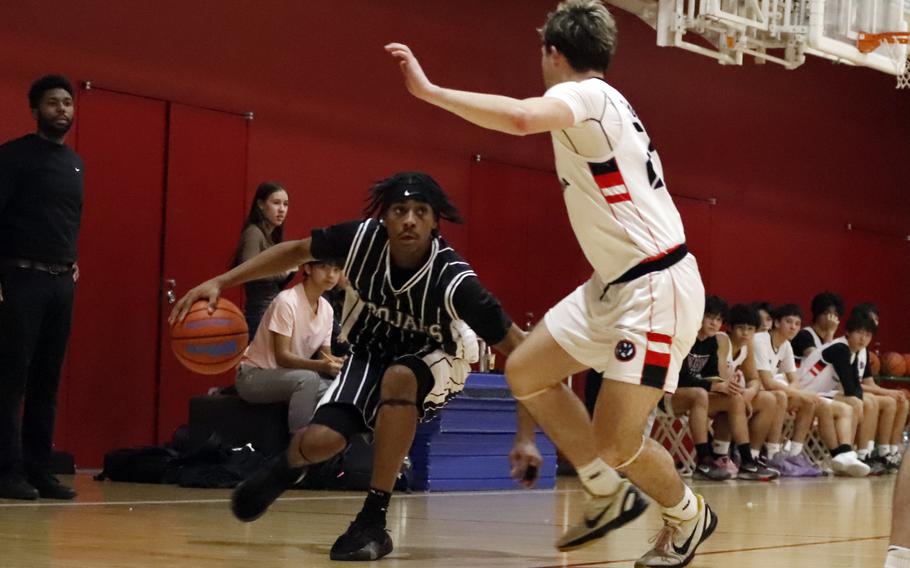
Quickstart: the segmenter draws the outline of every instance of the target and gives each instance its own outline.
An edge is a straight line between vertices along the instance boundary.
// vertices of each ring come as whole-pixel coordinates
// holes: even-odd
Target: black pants
[[[0,276],[3,298],[0,308],[0,474],[22,469],[44,469],[51,452],[56,413],[57,395],[62,366],[71,328],[74,287],[72,272],[56,275],[32,269],[4,269]]]

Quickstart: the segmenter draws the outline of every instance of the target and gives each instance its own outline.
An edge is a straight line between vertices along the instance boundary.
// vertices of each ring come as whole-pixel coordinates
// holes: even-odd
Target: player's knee
[[[699,408],[707,408],[709,403],[709,398],[708,391],[702,388],[695,388],[690,391],[691,400],[691,404],[692,408],[698,407]]]
[[[330,427],[320,424],[311,424],[294,435],[291,444],[291,453],[296,452],[309,462],[313,463],[326,460],[342,451],[347,444],[346,436]]]
[[[551,379],[539,376],[531,371],[529,366],[521,359],[513,356],[507,359],[505,370],[505,374],[506,380],[514,397],[520,400],[525,399],[532,398],[539,394],[542,394],[562,383],[563,377],[556,377]]]
[[[788,403],[788,399],[786,393],[782,391],[771,391],[776,407],[781,409],[785,409]]]
[[[829,419],[833,417],[833,409],[832,405],[828,404],[819,404],[816,409],[816,416],[820,419]]]
[[[870,396],[871,397],[865,397],[862,402],[863,409],[865,413],[873,413],[877,410],[877,406],[876,402],[874,398]]]
[[[380,394],[382,400],[391,399],[407,399],[412,401],[416,401],[417,385],[417,378],[411,369],[402,365],[393,365],[387,369],[382,378]]]
[[[646,438],[627,437],[622,440],[617,440],[602,452],[602,457],[609,466],[615,469],[621,469],[631,464],[638,456],[647,442]]]
[[[893,398],[887,397],[881,397],[877,401],[882,411],[892,411],[896,410],[897,406],[896,402]]]

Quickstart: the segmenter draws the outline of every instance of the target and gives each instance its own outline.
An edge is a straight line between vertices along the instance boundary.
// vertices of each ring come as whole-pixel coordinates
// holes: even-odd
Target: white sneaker
[[[661,530],[651,541],[655,543],[655,547],[635,562],[635,568],[668,567],[683,567],[689,564],[693,558],[697,547],[713,533],[717,525],[717,517],[705,502],[702,496],[696,494],[698,509],[696,516],[692,520],[685,521],[664,517],[665,526]]]
[[[628,480],[624,479],[615,493],[609,496],[597,496],[587,495],[584,507],[584,517],[581,523],[569,528],[563,536],[557,541],[556,546],[560,551],[572,550],[583,546],[632,521],[644,512],[649,503]]]
[[[870,471],[870,467],[858,459],[856,451],[851,451],[839,454],[831,459],[832,471],[837,475],[856,477],[864,477],[868,475]]]

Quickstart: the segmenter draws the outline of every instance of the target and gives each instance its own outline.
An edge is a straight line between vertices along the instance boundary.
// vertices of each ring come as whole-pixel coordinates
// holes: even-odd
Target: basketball
[[[248,328],[243,313],[235,304],[223,298],[219,298],[214,312],[209,314],[207,301],[198,301],[193,304],[184,320],[171,326],[171,347],[178,360],[187,368],[197,373],[208,375],[218,374],[230,370],[238,364],[248,343]]]
[[[873,351],[868,351],[869,359],[868,363],[870,367],[871,372],[873,376],[878,376],[881,371],[881,362],[877,355]]]
[[[910,375],[910,353],[904,353],[903,356],[905,360],[905,368],[904,375]]]
[[[883,374],[889,376],[902,376],[905,374],[907,365],[906,361],[903,355],[893,352],[889,352],[882,355],[881,368]]]

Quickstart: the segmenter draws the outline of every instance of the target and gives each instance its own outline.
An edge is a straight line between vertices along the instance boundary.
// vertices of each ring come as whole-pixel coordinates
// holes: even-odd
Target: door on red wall
[[[247,122],[242,116],[176,104],[172,104],[170,112],[168,150],[167,192],[162,282],[172,281],[178,298],[193,286],[228,269],[238,241],[246,207],[245,199],[247,140]],[[168,441],[176,428],[187,421],[189,399],[193,396],[203,394],[211,387],[233,384],[233,371],[211,376],[198,375],[183,368],[170,351],[166,318],[169,311],[167,306],[161,313],[161,331],[160,376],[157,437],[159,442]],[[241,290],[235,288],[224,295],[239,305]]]
[[[80,243],[80,280],[77,290],[72,334],[58,417],[57,445],[74,453],[79,467],[99,467],[104,453],[116,448],[168,441],[175,428],[186,420],[188,399],[214,385],[232,383],[233,376],[205,377],[188,372],[177,364],[168,345],[166,279],[176,280],[176,294],[227,268],[240,231],[245,205],[247,122],[240,116],[96,89],[80,93],[78,149],[86,165],[86,196]]]
[[[167,110],[166,102],[96,90],[80,92],[78,103],[79,136],[77,148],[85,163],[85,203],[79,243],[80,276],[75,299],[74,320],[63,389],[60,394],[57,442],[76,454],[78,466],[97,467],[106,451],[116,447],[150,443],[154,440],[158,347],[159,292]]]

